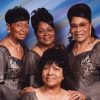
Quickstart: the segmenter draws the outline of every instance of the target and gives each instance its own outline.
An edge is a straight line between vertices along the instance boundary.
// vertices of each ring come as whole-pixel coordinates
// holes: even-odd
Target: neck
[[[20,43],[16,40],[15,41],[12,37],[8,37],[8,40],[12,47],[13,47],[18,51],[19,51],[21,46],[20,47]]]
[[[89,45],[93,43],[95,40],[95,38],[91,37],[86,40],[82,42],[76,42],[75,45],[77,48],[83,47],[84,49],[84,47]]]
[[[18,45],[19,43],[19,41],[15,39],[15,38],[10,35],[9,34],[8,39],[12,42],[14,43],[12,44]]]
[[[49,88],[45,86],[43,86],[43,92],[47,93],[48,95],[55,96],[59,96],[61,94],[61,90],[60,86],[58,87]]]
[[[37,44],[37,45],[43,52],[48,49],[54,46],[54,44],[50,45],[46,46],[48,45],[44,46],[46,45]]]

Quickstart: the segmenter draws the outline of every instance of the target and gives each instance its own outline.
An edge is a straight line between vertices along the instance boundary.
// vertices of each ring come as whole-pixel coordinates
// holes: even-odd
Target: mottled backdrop
[[[16,6],[20,5],[24,7],[29,11],[30,15],[31,15],[32,10],[34,10],[38,8],[43,7],[47,8],[51,14],[52,14],[54,18],[54,22],[56,27],[57,33],[57,42],[64,43],[65,47],[68,43],[68,38],[67,40],[68,36],[69,24],[67,18],[67,12],[69,8],[70,7],[75,4],[78,3],[84,3],[88,4],[91,8],[93,16],[92,14],[92,22],[98,36],[99,38],[100,36],[100,0],[0,0],[0,40],[4,38],[7,34],[6,25],[4,18],[5,14],[7,10],[14,7],[15,6]],[[31,48],[35,45],[36,41],[36,39],[34,35],[34,31],[31,26],[31,22],[30,24],[29,29],[29,34],[25,41],[24,41],[29,48]]]

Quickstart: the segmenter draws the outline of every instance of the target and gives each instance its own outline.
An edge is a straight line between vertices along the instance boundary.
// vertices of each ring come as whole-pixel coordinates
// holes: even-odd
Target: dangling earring
[[[68,34],[68,39],[71,40],[75,40],[70,31]]]
[[[8,33],[10,33],[10,30],[8,30]]]

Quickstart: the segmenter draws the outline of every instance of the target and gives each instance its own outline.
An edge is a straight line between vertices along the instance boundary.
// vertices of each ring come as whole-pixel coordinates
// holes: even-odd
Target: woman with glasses
[[[89,6],[85,4],[81,3],[73,6],[69,9],[67,14],[70,26],[70,32],[71,36],[70,41],[71,42],[67,48],[67,55],[69,63],[70,70],[69,75],[70,76],[68,81],[66,80],[66,84],[70,84],[68,85],[66,85],[68,89],[75,89],[77,90],[82,89],[82,90],[87,88],[88,87],[93,85],[93,87],[98,87],[96,91],[95,92],[94,88],[92,92],[90,91],[87,92],[88,89],[92,89],[90,88],[89,88],[85,91],[92,99],[93,100],[98,100],[100,97],[97,96],[97,92],[98,94],[100,90],[100,85],[97,84],[100,84],[100,83],[97,82],[100,81],[100,41],[97,37],[95,33],[95,31],[91,22],[91,10]],[[69,78],[65,78],[67,79]],[[95,84],[97,85],[94,85]]]

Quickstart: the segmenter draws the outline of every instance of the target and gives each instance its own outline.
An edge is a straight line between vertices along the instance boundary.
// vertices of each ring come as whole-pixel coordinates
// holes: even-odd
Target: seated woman
[[[86,100],[84,95],[81,93],[77,91],[67,91],[62,88],[64,80],[65,75],[67,75],[68,71],[67,63],[66,58],[66,54],[65,50],[63,46],[56,46],[54,47],[53,47],[49,49],[44,52],[42,57],[41,58],[39,63],[37,77],[41,83],[42,85],[41,87],[33,89],[34,92],[28,93],[28,92],[22,95],[22,96],[21,100]],[[35,94],[36,92],[36,96]]]

